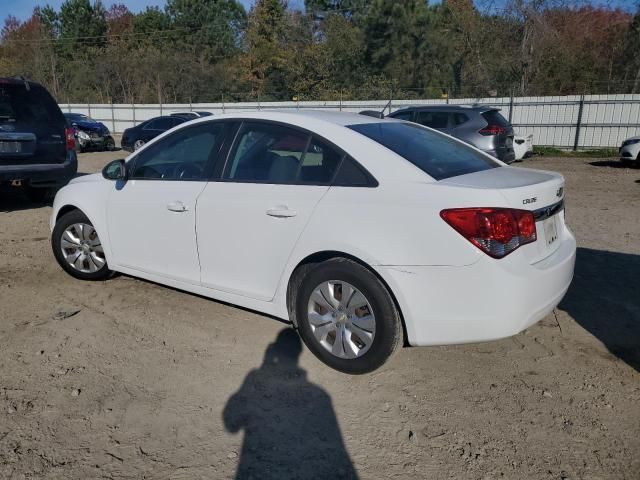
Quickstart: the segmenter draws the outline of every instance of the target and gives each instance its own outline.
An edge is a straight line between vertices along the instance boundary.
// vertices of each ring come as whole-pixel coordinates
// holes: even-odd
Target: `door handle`
[[[266,211],[267,215],[278,218],[289,218],[294,217],[298,214],[295,210],[291,210],[284,206],[276,206],[278,207],[271,208]]]
[[[184,205],[181,201],[176,201],[168,204],[167,207],[168,210],[173,212],[177,212],[179,213],[188,211],[188,207]]]

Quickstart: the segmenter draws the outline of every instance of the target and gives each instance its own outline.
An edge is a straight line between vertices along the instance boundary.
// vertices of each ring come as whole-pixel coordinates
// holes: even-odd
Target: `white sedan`
[[[626,139],[622,144],[619,150],[620,158],[621,162],[629,163],[633,162],[637,165],[640,161],[640,136],[637,136]]]
[[[417,346],[483,341],[514,335],[547,315],[562,299],[572,280],[577,244],[564,219],[564,178],[557,173],[510,167],[468,145],[436,131],[408,122],[342,113],[317,112],[299,113],[262,111],[223,115],[191,121],[165,133],[125,159],[110,162],[101,173],[77,178],[57,193],[51,219],[53,254],[62,268],[74,277],[87,280],[104,279],[117,271],[290,320],[310,350],[321,360],[335,369],[354,374],[369,372],[381,366],[404,342]]]

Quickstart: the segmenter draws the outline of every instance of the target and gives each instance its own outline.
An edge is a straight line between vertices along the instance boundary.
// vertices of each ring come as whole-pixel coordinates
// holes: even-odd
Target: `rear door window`
[[[330,184],[344,156],[342,152],[320,139],[311,136],[305,132],[279,125],[254,122],[246,122],[239,132],[224,178],[231,181],[283,184],[299,184],[326,185]]]
[[[432,128],[437,129],[446,129],[448,126],[448,122],[449,116],[447,112],[418,111],[416,118],[416,123]]]
[[[452,116],[452,124],[455,128],[456,127],[465,123],[469,120],[469,118],[466,114],[462,113],[453,113]]]
[[[401,122],[386,121],[382,122],[351,125],[349,128],[375,141],[404,158],[437,180],[499,167],[501,166],[498,162],[460,142],[437,132],[431,131],[414,124]]]

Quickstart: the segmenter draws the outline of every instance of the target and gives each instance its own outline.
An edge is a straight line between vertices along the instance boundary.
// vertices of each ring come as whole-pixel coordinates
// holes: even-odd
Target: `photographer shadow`
[[[236,474],[236,479],[305,479],[318,478],[357,479],[357,473],[346,450],[330,397],[323,389],[307,380],[305,371],[297,365],[303,347],[297,334],[291,327],[281,330],[274,343],[268,346],[261,366],[248,374],[239,390],[228,400],[223,413],[225,428],[232,434],[244,429],[244,438]]]

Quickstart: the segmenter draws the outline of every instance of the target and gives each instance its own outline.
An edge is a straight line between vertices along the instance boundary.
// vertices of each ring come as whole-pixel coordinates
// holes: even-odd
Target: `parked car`
[[[621,162],[626,163],[635,163],[636,165],[640,164],[640,136],[636,136],[628,139],[624,141],[619,149],[620,158]]]
[[[290,320],[310,350],[327,365],[347,373],[363,373],[379,368],[406,338],[411,345],[438,345],[490,340],[515,334],[543,318],[561,301],[572,279],[577,242],[565,225],[563,205],[564,179],[560,174],[506,166],[453,138],[412,123],[337,112],[262,112],[229,114],[193,121],[162,135],[127,158],[109,163],[101,173],[78,178],[56,195],[51,218],[53,252],[60,266],[73,277],[86,280],[107,279],[114,270]]]
[[[443,132],[460,139],[493,156],[506,163],[512,163],[515,159],[513,146],[514,132],[512,126],[500,113],[499,109],[483,105],[431,105],[404,108],[390,114],[389,117],[418,123]]]
[[[66,121],[56,102],[42,85],[19,78],[0,78],[0,182],[23,187],[33,201],[43,201],[56,188],[67,183],[77,173],[77,160],[73,130],[67,127]]]
[[[183,117],[175,116],[162,116],[160,117],[155,117],[149,120],[145,121],[134,127],[126,129],[123,133],[121,141],[121,147],[125,150],[132,152],[139,149],[152,139],[176,126],[189,120]]]
[[[102,123],[97,121],[86,115],[78,113],[63,113],[68,122],[75,130],[76,138],[80,151],[84,151],[92,149],[101,150],[106,150],[110,151],[115,149],[115,142],[108,128]]]
[[[172,112],[171,111],[170,116],[176,116],[185,118],[189,120],[213,115],[212,114],[212,113],[205,111],[183,111],[181,112]]]
[[[515,161],[520,161],[525,158],[528,158],[533,155],[533,135],[531,134],[526,137],[522,135],[514,135],[513,145]]]

